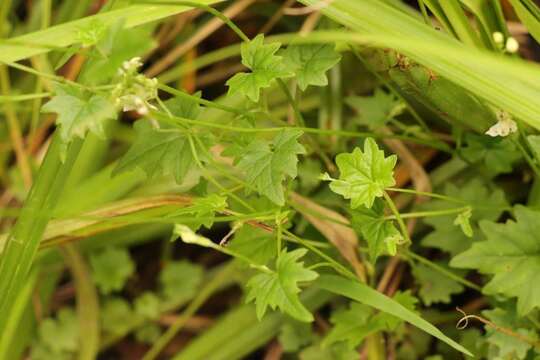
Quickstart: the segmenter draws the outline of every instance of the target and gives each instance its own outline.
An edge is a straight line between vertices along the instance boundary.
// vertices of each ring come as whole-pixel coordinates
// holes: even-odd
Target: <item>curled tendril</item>
[[[476,315],[467,315],[463,310],[458,307],[455,309],[463,315],[456,324],[456,328],[459,330],[465,329],[468,325],[468,319],[475,319],[492,328],[496,331],[512,337],[529,344],[537,348],[540,348],[540,342],[536,340],[523,335],[510,329],[500,326],[486,319]]]

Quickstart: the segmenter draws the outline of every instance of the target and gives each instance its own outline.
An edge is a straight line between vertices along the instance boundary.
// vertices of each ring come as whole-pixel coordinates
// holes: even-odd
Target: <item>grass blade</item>
[[[444,342],[453,348],[467,355],[472,356],[470,352],[462,346],[442,333],[440,330],[416,314],[390,298],[364,284],[333,275],[324,275],[314,282],[322,289],[341,295],[395,316],[413,325]]]
[[[76,304],[79,327],[79,339],[78,360],[91,360],[97,358],[99,347],[99,338],[100,330],[98,321],[99,319],[99,308],[96,289],[87,264],[75,246],[70,244],[62,248],[65,260],[70,270],[75,283],[77,304]]]
[[[189,10],[192,7],[177,5],[132,5],[124,8],[102,13],[48,28],[47,29],[16,37],[6,41],[0,42],[0,62],[9,63],[47,52],[55,48],[62,47],[66,47],[77,42],[78,31],[82,28],[86,28],[97,22],[101,23],[107,26],[113,24],[119,19],[125,19],[125,27],[130,28],[157,20]],[[222,0],[195,0],[205,6]],[[10,40],[13,44],[9,44]]]

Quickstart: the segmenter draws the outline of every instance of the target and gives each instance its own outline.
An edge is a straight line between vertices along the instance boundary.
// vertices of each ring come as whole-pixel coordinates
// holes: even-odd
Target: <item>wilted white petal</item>
[[[494,137],[500,136],[504,137],[508,135],[517,131],[517,126],[516,122],[508,118],[504,118],[506,119],[501,119],[494,125],[487,130],[485,134]]]

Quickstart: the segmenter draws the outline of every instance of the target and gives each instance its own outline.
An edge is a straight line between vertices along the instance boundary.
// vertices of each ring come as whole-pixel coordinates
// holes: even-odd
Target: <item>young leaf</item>
[[[172,174],[177,183],[181,183],[187,174],[196,164],[188,139],[185,133],[178,131],[179,132],[162,131],[153,127],[148,121],[143,119],[136,122],[134,126],[137,133],[136,140],[128,151],[120,160],[113,172],[114,175],[140,168],[146,173],[149,178],[159,175],[165,175]]]
[[[78,323],[76,313],[70,308],[63,308],[58,313],[56,319],[52,318],[47,318],[39,325],[38,332],[40,344],[51,352],[51,353],[61,355],[61,354],[72,353],[76,351],[78,347]]]
[[[286,68],[295,74],[299,88],[304,92],[309,85],[318,86],[326,86],[328,83],[326,72],[339,62],[341,58],[340,54],[335,51],[333,44],[309,44],[305,45],[291,45],[279,55],[283,55],[283,62]]]
[[[202,280],[203,274],[202,266],[193,264],[187,261],[177,261],[175,262],[168,262],[159,275],[159,281],[163,295],[168,299],[187,298],[191,297],[196,291]]]
[[[313,316],[304,306],[300,301],[298,297],[300,290],[297,282],[312,281],[319,275],[315,272],[304,268],[303,263],[297,261],[306,254],[307,250],[303,249],[297,249],[290,252],[285,252],[277,259],[275,271],[268,273],[263,273],[256,275],[249,280],[247,284],[249,291],[247,295],[247,302],[255,300],[257,316],[259,320],[263,317],[268,307],[274,309],[278,308],[289,315],[298,320],[306,322],[313,321]]]
[[[125,283],[135,270],[135,266],[128,252],[125,248],[113,248],[111,247],[90,256],[90,262],[92,270],[92,276],[97,286],[103,294],[108,294],[114,291],[120,290],[124,287]]]
[[[196,215],[192,217],[196,222],[190,222],[190,227],[195,230],[196,230],[202,225],[209,229],[213,224],[215,213],[224,211],[227,206],[227,198],[216,194],[211,194],[207,196],[196,198],[191,205],[180,209],[167,215],[167,217],[176,217],[190,215]]]
[[[261,265],[266,265],[271,259],[275,258],[277,254],[276,241],[275,236],[271,233],[263,230],[259,228],[255,228],[249,225],[243,225],[235,234],[228,246],[229,249],[243,255],[251,260],[255,263]]]
[[[56,95],[48,102],[42,106],[41,112],[46,113],[54,113],[58,114],[56,122],[60,129],[60,134],[65,146],[77,137],[84,138],[87,132],[90,131],[103,139],[105,135],[103,126],[105,121],[116,118],[116,110],[112,103],[106,98],[97,94],[91,96],[84,93],[75,87],[63,85],[57,85],[56,90]]]
[[[156,129],[147,121],[143,119],[136,122],[134,126],[137,136],[135,141],[128,151],[121,159],[114,170],[113,175],[139,168],[145,172],[149,178],[162,174],[165,175],[172,174],[177,183],[181,183],[190,170],[194,168],[196,163],[187,135],[180,131],[176,132],[166,125],[160,123],[160,129]],[[165,101],[165,106],[173,115],[193,120],[197,119],[201,112],[199,104],[194,100],[177,97]],[[207,137],[203,137],[203,143],[207,142]],[[200,97],[200,92],[195,95]],[[201,157],[202,162],[206,159]]]
[[[371,138],[366,138],[364,145],[364,153],[359,148],[355,148],[352,153],[344,153],[337,155],[336,162],[340,171],[340,175],[339,179],[324,178],[331,181],[330,186],[331,190],[336,193],[341,195],[346,199],[351,199],[351,208],[355,209],[363,205],[368,208],[371,208],[375,199],[382,196],[385,188],[395,185],[395,181],[393,177],[393,170],[398,158],[394,155],[385,158],[383,151],[379,149],[375,141]]]
[[[105,300],[105,301],[100,313],[101,322],[103,331],[112,335],[123,335],[141,318],[133,310],[131,304],[122,298],[118,297],[113,297]]]
[[[274,55],[282,45],[276,42],[266,45],[263,44],[264,40],[264,35],[260,34],[248,43],[241,44],[241,51],[242,63],[252,71],[249,73],[238,73],[228,80],[226,84],[229,88],[229,94],[233,94],[238,92],[246,96],[254,102],[258,102],[261,89],[269,87],[274,79],[288,77],[292,75],[283,64],[282,57]]]
[[[375,129],[385,124],[394,117],[402,113],[405,108],[405,106],[402,101],[398,99],[391,93],[387,93],[378,87],[372,96],[365,97],[363,96],[351,96],[346,99],[347,104],[358,113],[358,122],[361,124],[366,125],[371,129]]]
[[[472,212],[469,221],[473,234],[478,232],[478,221],[482,219],[494,221],[498,219],[502,212],[502,208],[508,206],[503,192],[491,184],[478,179],[474,179],[458,187],[451,183],[446,184],[443,193],[448,196],[460,199],[472,206]],[[459,227],[455,225],[455,220],[452,215],[445,216],[429,217],[424,219],[423,221],[436,229],[421,240],[422,245],[437,248],[448,252],[453,256],[469,248],[472,242]],[[451,208],[456,206],[456,204],[445,200],[433,200],[422,207],[426,210],[441,210]]]
[[[523,316],[535,308],[540,307],[540,287],[531,285],[536,283],[538,274],[540,270],[540,225],[538,221],[540,213],[522,206],[516,206],[515,212],[516,222],[510,220],[503,224],[499,224],[483,220],[479,225],[488,240],[472,244],[471,248],[453,259],[450,266],[478,269],[480,272],[495,275],[492,279],[484,288],[485,294],[500,294],[510,297],[517,297],[517,303],[518,315]]]
[[[302,135],[301,131],[293,129],[280,131],[273,140],[272,144],[262,140],[256,139],[245,149],[245,154],[240,160],[238,164],[239,168],[245,171],[247,183],[252,186],[261,194],[267,197],[275,203],[281,206],[285,203],[282,184],[283,180],[287,176],[295,178],[297,174],[297,164],[298,160],[297,155],[305,153],[305,148],[296,140]]]
[[[472,227],[470,223],[470,219],[472,214],[472,212],[470,208],[458,214],[454,221],[453,225],[458,225],[466,236],[470,238],[471,237],[473,236],[473,231]]]
[[[451,299],[451,295],[461,293],[465,288],[460,284],[446,276],[434,270],[430,267],[420,264],[413,267],[413,273],[415,280],[420,284],[419,295],[425,305],[429,306],[434,303],[449,303]]]
[[[135,312],[139,315],[147,319],[155,319],[159,316],[160,304],[160,300],[156,294],[150,292],[146,292],[136,298],[134,304]]]
[[[378,256],[384,254],[395,255],[397,250],[397,245],[404,239],[398,230],[397,230],[392,221],[384,219],[384,202],[377,198],[370,209],[362,206],[352,211],[352,222],[353,227],[356,231],[361,233],[368,245],[370,259],[374,264]]]

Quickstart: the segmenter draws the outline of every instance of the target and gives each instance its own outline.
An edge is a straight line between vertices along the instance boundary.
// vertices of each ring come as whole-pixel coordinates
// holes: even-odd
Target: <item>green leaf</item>
[[[349,347],[353,349],[360,344],[365,337],[372,333],[381,330],[373,326],[369,321],[373,314],[373,309],[366,305],[354,302],[351,302],[350,307],[345,310],[337,311],[331,315],[330,320],[334,325],[323,340],[323,346],[327,346],[340,341],[346,341]]]
[[[510,297],[517,297],[517,307],[519,316],[524,316],[535,308],[540,307],[540,287],[531,285],[536,283],[540,267],[540,225],[538,221],[540,213],[522,206],[516,206],[514,213],[516,221],[509,220],[504,224],[499,224],[488,221],[482,221],[479,226],[488,240],[473,244],[472,248],[452,259],[451,266],[477,269],[483,273],[494,275],[492,279],[484,288],[485,294],[500,294]]]
[[[48,102],[42,106],[41,112],[46,113],[54,113],[58,114],[56,122],[60,129],[60,134],[65,146],[77,137],[84,138],[89,131],[101,138],[105,138],[104,126],[104,122],[110,119],[115,119],[117,115],[116,110],[112,103],[104,97],[96,94],[91,96],[82,92],[78,89],[70,86],[62,85],[57,85],[56,90],[56,95]]]
[[[485,326],[488,343],[495,347],[496,355],[498,359],[525,359],[528,351],[532,348],[531,344],[496,330],[489,326]],[[496,309],[483,311],[482,314],[498,326],[508,328],[526,338],[536,340],[538,337],[535,331],[526,328],[521,320],[516,317],[516,314],[499,308],[494,308]]]
[[[290,252],[285,252],[280,255],[276,261],[276,266],[275,270],[268,273],[263,273],[256,275],[249,280],[247,284],[249,291],[247,295],[247,302],[255,300],[257,316],[259,320],[264,316],[268,306],[274,310],[277,308],[298,320],[306,322],[313,321],[313,316],[304,306],[300,301],[298,296],[300,289],[297,282],[312,281],[319,275],[315,272],[304,268],[303,263],[297,261],[306,254],[307,250],[303,249],[297,249]]]
[[[386,92],[379,88],[377,88],[372,96],[353,96],[346,98],[346,103],[359,114],[357,119],[360,124],[366,125],[371,129],[376,129],[386,124],[392,118],[402,113],[405,108],[405,106],[403,102],[392,94]]]
[[[335,51],[333,44],[309,44],[307,45],[291,45],[287,47],[288,48],[279,54],[283,56],[283,62],[286,68],[295,74],[298,85],[301,90],[305,91],[309,85],[318,86],[325,86],[329,83],[325,73],[339,62],[341,58],[340,54]]]
[[[159,275],[159,282],[164,296],[169,299],[188,298],[194,295],[202,281],[203,273],[203,268],[199,265],[194,264],[187,261],[177,261],[173,262],[168,262]]]
[[[362,283],[333,275],[323,275],[314,283],[318,286],[323,289],[339,295],[344,296],[394,316],[413,325],[446,343],[455,349],[468,355],[472,355],[469,351],[445,335],[438,329],[405,306],[381,293]]]
[[[134,304],[135,312],[139,315],[147,319],[155,319],[159,316],[160,312],[160,304],[161,302],[158,296],[153,293],[149,292],[144,292],[143,294],[136,298]]]
[[[300,360],[326,360],[330,359],[335,360],[357,360],[359,356],[357,349],[351,349],[344,343],[337,343],[330,346],[324,346],[324,347],[320,344],[313,345],[303,350],[299,355]]]
[[[264,35],[260,34],[248,43],[242,43],[241,50],[242,63],[252,71],[249,73],[238,73],[228,80],[226,84],[229,88],[228,93],[233,94],[238,92],[246,96],[254,102],[258,102],[261,89],[269,87],[272,81],[278,78],[290,77],[293,74],[286,69],[283,63],[282,57],[274,55],[282,45],[276,42],[266,45],[263,44],[264,40]]]
[[[413,274],[416,281],[420,286],[418,294],[425,305],[429,306],[434,303],[449,303],[451,299],[451,295],[461,293],[465,288],[460,284],[430,267],[420,264],[418,264],[413,267]],[[440,266],[445,266],[441,264],[437,264]]]
[[[352,153],[343,153],[336,156],[336,163],[340,171],[340,176],[338,180],[331,179],[330,187],[332,191],[343,196],[346,199],[351,199],[351,208],[355,209],[363,205],[368,208],[372,208],[375,198],[382,196],[385,188],[395,185],[395,181],[393,177],[393,170],[398,158],[394,155],[385,158],[383,151],[379,149],[375,141],[371,138],[366,138],[364,145],[364,153],[359,148],[355,148]]]
[[[75,312],[70,308],[63,308],[57,314],[56,318],[48,318],[42,321],[38,328],[39,342],[52,352],[57,354],[62,353],[74,353],[78,348],[79,335],[78,334],[78,321]]]
[[[143,119],[136,122],[134,126],[137,136],[133,144],[128,151],[120,160],[113,172],[114,175],[140,168],[151,178],[155,176],[172,174],[177,183],[181,183],[187,174],[196,164],[190,145],[189,140],[185,133],[178,131],[162,131],[153,127],[148,120]]]
[[[303,347],[309,344],[313,341],[314,337],[311,324],[294,320],[292,319],[288,319],[281,327],[278,339],[285,353],[286,352],[295,352],[299,350]]]
[[[473,236],[473,231],[472,227],[470,223],[470,219],[472,215],[472,212],[470,208],[458,214],[454,221],[453,225],[458,225],[461,229],[465,236],[469,237],[469,238]]]
[[[502,173],[507,173],[512,171],[512,166],[517,160],[521,158],[521,154],[513,142],[507,138],[495,138],[485,135],[468,134],[464,137],[467,145],[461,150],[461,153],[465,159],[473,163],[481,162],[496,175]]]
[[[343,311],[339,311],[332,315],[331,322],[335,325],[328,333],[323,342],[324,346],[340,341],[346,341],[351,349],[357,348],[365,338],[371,334],[383,331],[393,331],[404,322],[400,319],[387,313],[375,313],[373,309],[366,305],[355,302],[351,302],[349,309]],[[392,299],[406,308],[413,311],[418,300],[412,296],[409,292],[397,292]]]
[[[139,342],[151,345],[155,343],[161,335],[162,331],[160,326],[154,323],[147,323],[141,327],[136,330],[135,335],[136,340]]]
[[[129,302],[119,297],[106,298],[100,313],[101,325],[102,330],[111,335],[123,335],[132,328],[132,326],[138,322],[140,318],[133,310]]]
[[[381,255],[386,254],[393,256],[397,253],[397,245],[404,239],[391,220],[384,220],[384,202],[377,198],[370,209],[363,206],[356,209],[351,212],[352,217],[351,222],[353,227],[356,231],[361,233],[368,245],[369,255],[372,262],[375,263],[377,258]]]
[[[261,265],[265,265],[272,259],[276,257],[277,253],[276,240],[274,234],[265,230],[248,225],[243,225],[235,234],[233,238],[228,245],[229,249],[248,258],[256,264]]]
[[[101,293],[108,294],[112,292],[121,290],[130,276],[132,275],[135,269],[135,265],[130,256],[129,252],[124,248],[114,248],[110,247],[95,254],[90,255],[90,262],[92,270],[92,277]]]
[[[298,154],[304,154],[306,149],[296,140],[303,134],[301,130],[290,129],[280,131],[271,144],[265,141],[257,139],[252,142],[245,150],[245,154],[238,163],[238,167],[246,172],[246,180],[249,185],[254,187],[256,191],[265,196],[280,206],[284,205],[285,201],[282,183],[287,175],[288,176],[295,179],[297,172]]]
[[[474,233],[478,233],[478,221],[482,219],[495,221],[499,218],[503,211],[502,209],[508,206],[504,193],[492,184],[487,183],[477,178],[459,186],[451,183],[447,183],[442,194],[462,200],[473,207],[469,222]],[[422,220],[426,223],[436,229],[421,240],[422,246],[434,247],[448,252],[453,256],[469,248],[472,242],[459,227],[455,225],[455,220],[452,215],[444,215],[446,216],[429,217]],[[422,207],[425,210],[441,210],[456,207],[456,203],[443,200],[433,200]]]
[[[189,215],[196,215],[192,217],[195,222],[189,222],[191,229],[197,230],[202,225],[209,229],[212,226],[216,212],[223,212],[227,207],[227,198],[216,194],[211,194],[204,197],[195,198],[190,206],[184,207],[167,215],[167,217],[179,217]]]

